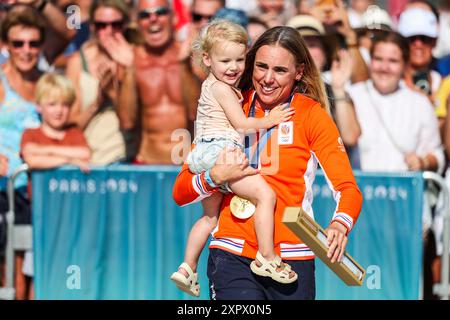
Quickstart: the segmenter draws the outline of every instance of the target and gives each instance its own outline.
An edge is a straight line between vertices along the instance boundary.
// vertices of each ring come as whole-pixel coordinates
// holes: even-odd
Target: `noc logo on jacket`
[[[281,123],[279,124],[278,135],[278,143],[279,145],[283,145],[292,144],[293,142],[293,123],[294,122],[290,121],[289,122]]]

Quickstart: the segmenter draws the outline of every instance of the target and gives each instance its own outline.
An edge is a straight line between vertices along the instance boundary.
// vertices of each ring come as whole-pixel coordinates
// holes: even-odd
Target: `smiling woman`
[[[120,121],[118,116],[119,94],[119,87],[124,78],[125,71],[132,64],[132,51],[131,47],[124,38],[123,34],[128,18],[128,10],[123,0],[100,0],[94,2],[90,10],[92,36],[68,61],[66,73],[75,85],[78,97],[71,111],[71,121],[83,129],[87,140],[93,152],[92,163],[102,165],[124,160],[126,156],[125,138],[120,129]]]
[[[203,199],[216,197],[220,185],[227,185],[261,172],[262,177],[276,196],[276,205],[271,220],[259,220],[257,215],[243,217],[236,214],[236,208],[245,205],[244,201],[236,203],[236,196],[226,192],[221,203],[218,226],[213,230],[207,271],[210,282],[210,299],[268,300],[289,299],[315,299],[314,253],[305,244],[289,231],[282,221],[284,209],[289,206],[300,206],[312,217],[312,185],[319,161],[337,197],[338,202],[336,211],[327,230],[329,249],[328,256],[334,262],[341,260],[346,246],[348,233],[358,218],[362,202],[361,194],[354,179],[348,158],[342,147],[338,130],[326,110],[327,102],[322,81],[303,40],[295,29],[287,27],[275,27],[264,32],[246,55],[246,66],[241,83],[243,89],[243,112],[250,119],[266,119],[281,103],[287,103],[296,111],[289,120],[285,120],[267,130],[263,130],[246,144],[245,153],[239,150],[225,150],[220,153],[215,163],[211,168],[196,175],[190,172],[188,164],[184,165],[174,185],[173,196],[178,205],[185,205]],[[262,245],[258,230],[262,221],[269,221],[266,226],[273,227],[273,245],[277,257],[269,263],[261,258]],[[279,272],[284,270],[284,279],[271,276],[262,271]],[[249,189],[255,189],[263,184],[253,184]],[[249,167],[249,161],[255,168]]]
[[[45,35],[45,25],[40,14],[30,7],[26,7],[19,10],[11,10],[2,22],[2,39],[6,46],[10,54],[10,58],[3,68],[8,77],[16,72],[24,76],[19,78],[18,83],[10,83],[26,100],[33,100],[33,91],[34,85],[40,73],[37,69],[38,61]],[[22,83],[25,78],[34,80],[30,81],[24,81],[28,84]],[[16,77],[11,76],[11,79]]]
[[[289,108],[274,107],[266,117],[258,119],[251,117],[247,118],[242,110],[242,93],[236,88],[244,69],[248,38],[246,31],[242,26],[226,20],[216,20],[205,26],[193,44],[193,51],[209,74],[203,83],[197,111],[196,132],[194,141],[196,148],[188,155],[187,162],[191,171],[198,174],[211,168],[214,164],[221,150],[228,147],[243,149],[242,130],[269,129],[278,124],[291,118],[293,110]],[[276,198],[273,191],[261,176],[255,175],[230,182],[227,188],[239,196],[233,199],[238,205],[243,202],[242,197],[252,202],[250,212],[246,219],[255,213],[255,231],[257,235],[259,248],[257,256],[250,269],[256,274],[270,277],[279,283],[293,283],[298,276],[275,254],[273,240],[273,214]],[[202,201],[204,216],[196,222],[189,235],[185,261],[171,277],[179,288],[195,296],[199,296],[199,287],[197,283],[196,268],[199,255],[216,224],[222,198],[220,192]],[[236,215],[240,220],[244,216],[237,211]]]
[[[402,79],[409,57],[409,52],[407,42],[400,34],[393,32],[388,32],[374,39],[371,51],[371,80],[352,86],[349,93],[354,101],[355,108],[361,128],[362,134],[359,141],[362,170],[371,171],[411,171],[428,170],[442,172],[445,161],[438,129],[438,123],[431,104],[427,97],[409,88]],[[381,159],[379,154],[384,154]]]

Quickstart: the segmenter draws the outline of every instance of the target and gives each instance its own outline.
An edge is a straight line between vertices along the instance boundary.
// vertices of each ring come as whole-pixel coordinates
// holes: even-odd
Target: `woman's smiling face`
[[[295,83],[301,79],[303,70],[303,66],[298,66],[294,57],[289,51],[282,47],[277,45],[263,45],[256,53],[252,78],[253,85],[258,96],[258,99],[264,108],[270,109],[286,101],[292,92]]]

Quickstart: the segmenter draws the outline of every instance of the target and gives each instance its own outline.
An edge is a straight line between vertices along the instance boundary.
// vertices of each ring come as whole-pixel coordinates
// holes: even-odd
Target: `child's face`
[[[53,98],[44,100],[39,104],[39,108],[41,113],[43,123],[52,128],[56,130],[59,130],[64,128],[69,118],[70,111],[70,107],[68,104],[64,103],[62,99],[56,99]]]
[[[243,73],[245,66],[245,61],[246,47],[245,45],[229,41],[221,41],[214,46],[209,54],[205,53],[203,57],[203,63],[207,66],[217,79],[232,86],[236,86]]]

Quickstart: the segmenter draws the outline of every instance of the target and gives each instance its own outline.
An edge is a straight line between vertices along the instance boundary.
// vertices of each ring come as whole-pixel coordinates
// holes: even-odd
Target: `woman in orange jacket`
[[[274,217],[274,243],[277,254],[288,263],[298,275],[297,281],[287,285],[278,283],[268,277],[257,276],[251,272],[249,265],[255,259],[258,249],[252,218],[241,219],[229,209],[233,194],[224,194],[218,225],[212,234],[207,272],[210,282],[210,295],[212,299],[315,299],[314,253],[281,222],[284,209],[288,206],[300,206],[313,217],[312,202],[313,194],[312,187],[318,163],[324,172],[337,204],[332,220],[327,230],[329,246],[328,254],[334,263],[342,258],[347,241],[347,236],[357,219],[362,205],[362,196],[356,184],[348,158],[337,128],[327,111],[328,106],[322,81],[304,42],[296,30],[288,27],[275,27],[265,32],[248,52],[245,71],[241,83],[244,98],[243,111],[250,117],[264,117],[271,108],[288,101],[296,112],[290,120],[268,130],[264,130],[251,135],[245,150],[247,159],[241,155],[239,150],[224,150],[221,158],[212,169],[197,175],[190,173],[188,166],[184,165],[174,185],[173,197],[180,206],[199,201],[219,190],[219,186],[246,175],[260,172],[277,195],[277,201]],[[226,157],[231,153],[239,157]]]

